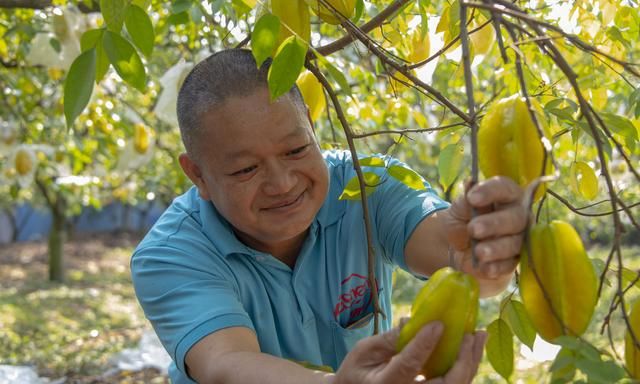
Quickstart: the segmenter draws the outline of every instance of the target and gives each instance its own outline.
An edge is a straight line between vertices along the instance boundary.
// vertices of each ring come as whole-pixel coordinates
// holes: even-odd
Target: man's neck
[[[308,230],[293,238],[274,244],[273,243],[269,244],[261,242],[245,234],[235,230],[236,235],[240,241],[256,250],[270,254],[293,269],[305,239],[307,236]]]

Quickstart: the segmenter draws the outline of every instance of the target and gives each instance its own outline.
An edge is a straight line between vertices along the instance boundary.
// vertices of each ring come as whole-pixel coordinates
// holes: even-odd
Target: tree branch
[[[391,16],[407,4],[413,0],[396,0],[366,23],[359,27],[362,32],[367,33],[378,27]],[[320,55],[326,56],[344,48],[355,40],[353,34],[349,34],[329,44],[317,48],[316,50]]]
[[[346,136],[348,144],[351,154],[354,168],[358,178],[361,196],[361,200],[363,211],[363,218],[366,232],[368,249],[368,276],[374,310],[374,335],[379,332],[379,314],[386,317],[379,304],[378,288],[377,281],[375,277],[375,267],[376,265],[375,252],[372,241],[372,231],[369,218],[370,218],[366,189],[366,183],[359,161],[356,150],[352,131],[343,111],[336,94],[331,85],[317,67],[307,60],[306,65],[307,69],[313,73],[326,91],[331,99]]]
[[[52,0],[0,0],[0,8],[17,8],[38,9],[43,9],[52,6]]]

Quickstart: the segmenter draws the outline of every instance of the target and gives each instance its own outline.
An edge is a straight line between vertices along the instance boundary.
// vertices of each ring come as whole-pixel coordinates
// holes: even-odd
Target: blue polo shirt
[[[249,248],[236,238],[229,223],[220,215],[210,201],[201,200],[195,187],[173,201],[133,253],[131,262],[132,276],[137,297],[165,348],[173,359],[169,374],[174,383],[193,383],[185,373],[185,356],[191,347],[208,334],[227,327],[238,326],[247,327],[255,331],[262,352],[283,358],[329,366],[336,370],[347,353],[357,341],[373,333],[371,290],[367,280],[367,245],[361,202],[338,199],[348,181],[356,175],[349,151],[328,151],[323,154],[329,171],[330,186],[327,197],[313,222],[293,269],[271,255]],[[376,258],[376,278],[378,283],[381,307],[386,315],[380,322],[382,331],[391,328],[391,274],[396,266],[407,269],[404,257],[405,244],[418,223],[431,213],[449,206],[425,182],[426,190],[418,191],[410,188],[388,175],[385,168],[365,167],[366,171],[379,173],[382,182],[368,198]],[[387,165],[402,165],[398,160],[387,158]]]

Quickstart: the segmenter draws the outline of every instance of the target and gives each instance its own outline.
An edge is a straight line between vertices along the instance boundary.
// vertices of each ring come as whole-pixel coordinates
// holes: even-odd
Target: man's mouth
[[[265,208],[263,209],[266,210],[272,210],[281,209],[293,206],[300,202],[303,198],[304,192],[303,192],[298,195],[292,198],[280,201],[272,205]]]

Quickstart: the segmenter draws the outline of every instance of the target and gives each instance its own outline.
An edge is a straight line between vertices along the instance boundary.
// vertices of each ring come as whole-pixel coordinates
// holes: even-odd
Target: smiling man
[[[269,62],[258,68],[249,50],[236,49],[218,52],[197,65],[183,83],[178,100],[178,118],[186,152],[180,156],[180,164],[195,186],[173,202],[133,253],[131,268],[137,297],[173,361],[170,371],[174,383],[235,383],[412,383],[442,332],[441,323],[428,324],[399,355],[394,352],[398,329],[391,329],[391,273],[396,266],[420,276],[428,276],[454,259],[459,268],[477,277],[483,296],[502,292],[513,275],[527,217],[521,189],[509,179],[497,178],[478,184],[451,205],[441,200],[425,182],[426,189],[418,192],[387,176],[384,168],[376,169],[383,181],[369,198],[380,303],[387,317],[380,319],[384,334],[373,336],[371,288],[367,280],[367,244],[361,202],[337,200],[348,181],[356,174],[348,151],[320,151],[303,99],[296,87],[276,101],[270,101],[266,78]],[[485,334],[466,335],[457,362],[445,377],[434,380],[441,383],[470,383],[481,357]],[[477,239],[478,269],[470,265],[470,238]],[[338,372],[334,375],[302,366],[327,366]],[[471,221],[471,206],[486,212]],[[388,165],[400,165],[396,159],[384,158]]]

